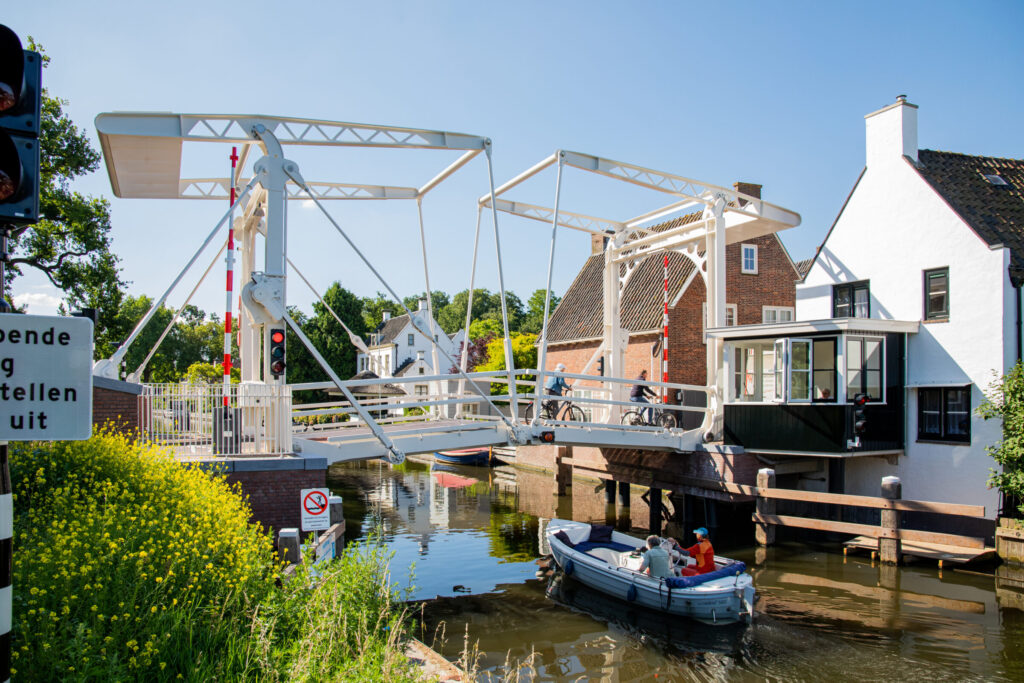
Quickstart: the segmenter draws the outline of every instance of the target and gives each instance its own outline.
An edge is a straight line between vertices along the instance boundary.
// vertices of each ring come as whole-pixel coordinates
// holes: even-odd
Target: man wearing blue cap
[[[693,531],[697,539],[697,544],[685,549],[679,548],[692,556],[696,561],[696,568],[684,568],[679,571],[682,576],[692,576],[707,573],[715,570],[714,553],[713,547],[708,538],[708,531],[705,527],[701,527]]]

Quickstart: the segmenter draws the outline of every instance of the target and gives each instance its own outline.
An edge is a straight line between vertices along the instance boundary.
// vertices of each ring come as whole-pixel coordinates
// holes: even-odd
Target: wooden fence
[[[984,550],[985,538],[900,528],[899,511],[923,512],[981,518],[985,516],[984,506],[910,500],[902,500],[901,483],[898,477],[883,477],[881,484],[881,496],[877,497],[775,488],[775,471],[767,468],[758,471],[757,486],[726,484],[728,492],[756,497],[756,510],[752,517],[756,524],[756,539],[761,546],[774,544],[776,527],[782,526],[858,535],[878,539],[878,550],[882,563],[898,563],[902,552],[901,542],[905,541],[950,546],[972,550]],[[877,526],[805,517],[776,515],[776,500],[786,500],[881,509],[881,523]]]

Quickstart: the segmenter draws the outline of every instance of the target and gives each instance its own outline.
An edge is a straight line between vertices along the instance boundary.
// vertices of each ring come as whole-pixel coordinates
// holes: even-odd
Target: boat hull
[[[553,536],[557,531],[575,529],[578,537],[583,526],[588,534],[590,525],[562,520],[551,520],[546,533],[551,552],[557,565],[575,580],[614,598],[668,614],[687,617],[714,624],[734,623],[752,618],[755,593],[751,577],[744,573],[719,579],[690,588],[668,588],[665,581],[622,567],[615,566],[603,559],[575,550]],[[642,543],[637,539],[615,532],[612,537],[615,542],[639,548]]]
[[[469,449],[446,451],[439,451],[434,453],[435,461],[452,464],[475,465],[487,465],[490,459],[490,452],[486,447],[481,449]]]

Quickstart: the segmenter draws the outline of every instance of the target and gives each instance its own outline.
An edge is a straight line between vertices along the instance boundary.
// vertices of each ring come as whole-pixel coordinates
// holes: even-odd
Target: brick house
[[[801,275],[775,233],[726,246],[726,283],[727,321],[729,325],[793,320],[795,304],[795,283]],[[551,316],[548,332],[548,346],[545,369],[553,371],[558,363],[565,363],[567,372],[596,374],[597,370],[592,360],[602,341],[603,290],[602,285],[604,241],[596,235],[592,241],[592,251]],[[703,341],[705,285],[692,261],[680,253],[670,252],[669,257],[669,382],[706,385],[706,347]],[[664,253],[656,253],[644,260],[630,278],[621,298],[621,322],[628,335],[625,365],[627,376],[634,377],[646,369],[650,379],[661,379],[662,322],[664,287]],[[655,232],[698,221],[702,216],[699,210],[651,228]],[[761,185],[737,182],[734,189],[745,194],[760,197]],[[596,386],[595,382],[581,381],[576,384],[577,395],[588,396],[586,386]]]

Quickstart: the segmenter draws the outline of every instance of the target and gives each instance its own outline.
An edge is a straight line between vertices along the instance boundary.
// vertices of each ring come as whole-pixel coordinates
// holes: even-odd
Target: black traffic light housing
[[[603,355],[598,358],[597,363],[598,376],[604,376],[605,372],[605,359]]]
[[[286,367],[285,358],[285,351],[286,337],[285,330],[280,328],[275,328],[270,330],[270,349],[269,353],[270,361],[270,370],[274,378],[276,379],[283,375]]]
[[[41,81],[42,59],[39,53],[23,50],[19,37],[8,27],[0,25],[0,223],[29,224],[37,222],[39,217],[39,173],[40,159],[39,140],[41,109]]]
[[[853,434],[858,437],[866,431],[867,425],[867,421],[865,408],[870,398],[869,394],[859,393],[854,396],[853,405],[854,403],[853,418]]]

